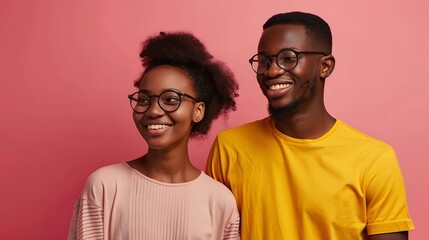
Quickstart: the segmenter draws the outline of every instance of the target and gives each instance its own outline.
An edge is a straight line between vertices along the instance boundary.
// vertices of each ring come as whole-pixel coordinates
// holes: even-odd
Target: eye
[[[283,57],[279,58],[279,62],[283,62],[288,63],[294,62],[298,59],[297,58],[296,56],[281,56]]]
[[[281,52],[280,52],[278,56],[276,57],[279,59],[277,59],[279,63],[284,63],[286,64],[291,63],[295,63],[297,60],[297,56],[293,51],[285,50]]]
[[[262,55],[258,55],[254,60],[254,62],[256,62],[260,65],[267,65],[268,59],[268,58]]]
[[[181,100],[179,95],[175,92],[163,92],[165,93],[161,94],[160,99],[161,102],[166,105],[179,105]]]
[[[149,98],[138,98],[137,101],[137,105],[144,106],[150,105],[150,101]]]

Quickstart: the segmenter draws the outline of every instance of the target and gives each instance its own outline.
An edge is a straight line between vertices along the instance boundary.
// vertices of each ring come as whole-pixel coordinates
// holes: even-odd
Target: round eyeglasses
[[[161,94],[157,95],[149,95],[143,91],[139,91],[132,94],[128,95],[130,102],[131,107],[135,113],[144,113],[148,110],[152,103],[152,98],[158,98],[157,102],[160,108],[166,112],[170,113],[176,111],[180,106],[182,101],[182,97],[187,97],[193,100],[193,101],[197,101],[197,99],[187,94],[174,90],[164,90]]]
[[[262,74],[266,72],[270,68],[271,64],[271,59],[275,57],[277,66],[287,71],[292,69],[296,67],[298,63],[298,56],[301,54],[321,54],[325,56],[328,55],[322,52],[308,51],[297,51],[290,49],[282,49],[277,55],[267,56],[262,53],[258,53],[254,55],[249,59],[249,63],[250,63],[253,71],[258,74]]]

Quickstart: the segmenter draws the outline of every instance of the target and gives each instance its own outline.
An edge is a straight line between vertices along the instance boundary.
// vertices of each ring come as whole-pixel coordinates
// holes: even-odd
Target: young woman
[[[133,117],[138,130],[147,143],[148,149],[144,155],[134,160],[104,167],[91,174],[77,203],[69,234],[69,239],[110,239],[114,240],[173,239],[239,239],[239,216],[235,200],[231,192],[224,186],[209,177],[192,165],[188,152],[188,141],[190,137],[200,137],[206,135],[214,119],[236,108],[235,99],[237,95],[238,85],[229,69],[222,63],[214,60],[201,42],[189,33],[160,33],[160,35],[148,38],[144,43],[140,56],[145,69],[140,79],[134,83],[138,91],[128,96],[133,110]]]

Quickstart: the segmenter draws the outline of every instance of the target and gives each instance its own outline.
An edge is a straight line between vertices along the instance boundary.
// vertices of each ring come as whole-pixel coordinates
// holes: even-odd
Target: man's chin
[[[293,102],[291,103],[286,105],[282,107],[274,107],[270,105],[268,107],[268,111],[271,117],[272,117],[275,119],[289,117],[293,115],[298,105],[298,102]]]

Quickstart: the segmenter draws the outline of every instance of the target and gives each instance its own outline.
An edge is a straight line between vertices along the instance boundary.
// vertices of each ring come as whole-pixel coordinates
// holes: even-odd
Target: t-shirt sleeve
[[[407,206],[405,188],[401,171],[395,154],[392,148],[390,150],[383,153],[370,165],[366,173],[365,181],[367,205],[367,220],[368,218],[367,231],[368,235],[405,231],[415,229],[409,216]]]
[[[229,187],[228,183],[226,181],[225,174],[222,170],[226,167],[222,165],[228,164],[227,154],[222,154],[222,147],[220,143],[219,136],[219,134],[214,141],[211,147],[206,165],[206,167],[205,171],[207,175]]]
[[[216,159],[217,155],[215,152],[218,152],[218,147],[219,149],[218,142],[218,137],[216,137],[211,147],[206,164],[205,169],[205,173],[209,176],[213,178],[214,178],[217,163],[218,159]]]

